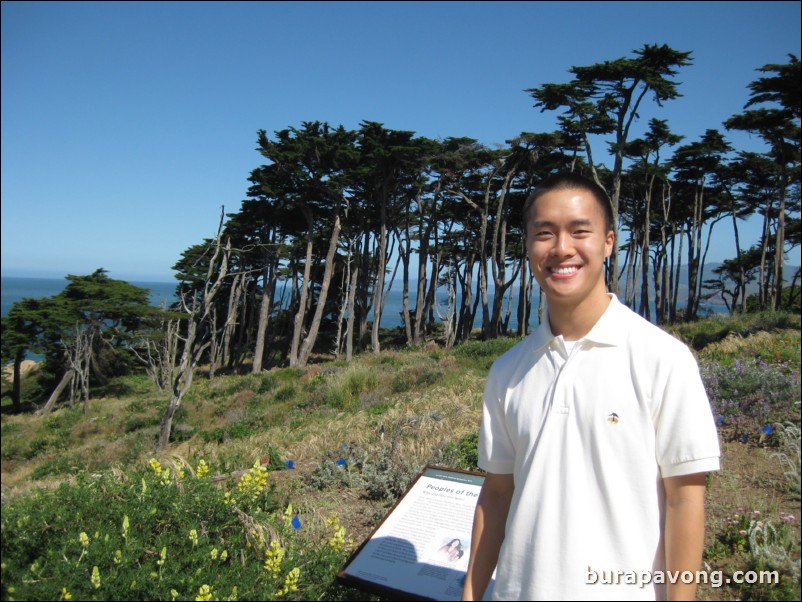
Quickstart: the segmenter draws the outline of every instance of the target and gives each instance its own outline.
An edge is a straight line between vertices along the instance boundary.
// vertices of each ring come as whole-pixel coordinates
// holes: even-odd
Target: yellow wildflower
[[[150,467],[153,469],[154,473],[158,476],[160,476],[162,472],[162,468],[160,462],[154,458],[151,458],[149,462]]]
[[[193,547],[197,545],[198,543],[198,535],[196,530],[192,529],[189,534],[189,538],[192,543]]]
[[[326,520],[331,527],[332,531],[332,536],[327,543],[337,552],[341,552],[343,549],[346,542],[346,529],[340,523],[338,514],[335,512]]]
[[[291,570],[287,575],[285,579],[284,586],[277,591],[276,595],[280,597],[289,592],[298,590],[298,581],[300,572],[297,567]]]
[[[70,592],[64,587],[62,587],[61,592],[61,594],[59,600],[71,600],[72,596]]]
[[[122,526],[122,532],[123,538],[127,540],[130,524],[129,517],[125,514],[123,519]]]
[[[196,470],[196,474],[197,478],[201,478],[205,476],[209,471],[209,467],[207,463],[202,459],[200,461]]]
[[[199,588],[199,592],[195,599],[197,601],[205,601],[212,600],[212,587],[206,584],[204,584]]]
[[[269,548],[266,552],[266,557],[264,565],[265,570],[277,577],[280,573],[281,569],[281,563],[285,554],[285,550],[277,540],[272,540],[270,544]]]
[[[118,565],[122,563],[122,553],[120,549],[119,549],[115,551],[113,559],[114,563]]]
[[[213,548],[210,553],[210,556],[212,560],[216,560],[218,557],[218,552],[217,548]]]
[[[173,601],[180,595],[178,591],[174,589],[171,589],[170,592],[171,596]]]
[[[167,552],[166,546],[164,546],[161,551],[160,554],[160,558],[161,559],[157,560],[157,564],[160,568],[161,567],[165,564],[166,560]]]
[[[81,544],[84,548],[88,548],[89,544],[90,544],[90,540],[88,536],[85,532],[81,532],[79,535],[79,540]]]
[[[245,473],[237,484],[238,496],[245,503],[255,503],[268,483],[268,470],[257,460],[252,468]],[[237,502],[232,497],[230,503]]]
[[[90,580],[95,589],[99,589],[101,586],[101,579],[99,570],[97,566],[94,566],[92,570],[92,574]]]

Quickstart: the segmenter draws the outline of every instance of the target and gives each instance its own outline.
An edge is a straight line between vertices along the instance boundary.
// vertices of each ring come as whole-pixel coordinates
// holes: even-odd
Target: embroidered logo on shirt
[[[607,420],[609,423],[613,424],[617,424],[619,421],[619,416],[615,413],[613,412],[608,415]]]

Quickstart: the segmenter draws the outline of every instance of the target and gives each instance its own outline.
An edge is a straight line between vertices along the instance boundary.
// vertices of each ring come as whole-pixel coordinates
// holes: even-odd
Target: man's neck
[[[561,303],[549,299],[548,312],[549,324],[553,335],[562,335],[565,341],[578,341],[589,333],[604,313],[609,305],[611,298],[605,290],[600,295],[596,294],[580,303],[576,304]]]

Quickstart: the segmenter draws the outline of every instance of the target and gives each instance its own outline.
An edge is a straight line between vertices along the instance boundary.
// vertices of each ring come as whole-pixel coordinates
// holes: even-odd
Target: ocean
[[[70,282],[65,279],[13,277],[0,277],[0,295],[2,307],[2,316],[5,317],[13,305],[24,298],[31,298],[35,299],[51,297],[61,292]],[[151,293],[150,299],[151,305],[159,307],[163,301],[168,304],[174,301],[177,282],[133,282],[129,284],[149,289]]]
[[[63,290],[68,283],[67,279],[11,277],[1,277],[0,282],[1,287],[2,315],[6,316],[13,304],[24,298],[44,298],[56,295]],[[134,285],[149,289],[151,293],[150,300],[152,306],[159,307],[162,303],[169,304],[176,300],[175,293],[177,282],[130,282]],[[402,327],[402,291],[392,290],[389,294],[382,321],[382,328]],[[702,315],[708,312],[715,313],[726,313],[726,308],[722,305],[706,305],[701,308]],[[532,330],[537,327],[537,291],[535,291],[534,300],[529,326]],[[510,328],[513,332],[517,327],[516,315],[517,299],[513,303],[513,314],[510,321]],[[439,297],[444,312],[447,300],[443,292]],[[481,313],[475,323],[476,328],[480,326]]]
[[[6,316],[13,304],[25,298],[44,298],[54,296],[63,290],[69,282],[65,279],[13,277],[2,277],[0,281],[2,306],[2,316]],[[150,301],[152,306],[159,307],[163,302],[169,304],[176,300],[175,293],[177,282],[140,282],[130,281],[134,285],[149,289],[151,293]],[[392,290],[389,295],[382,319],[382,328],[389,328],[399,327],[403,325],[402,310],[403,299],[401,290]],[[447,299],[443,293],[440,300],[445,314]],[[515,328],[517,324],[514,314],[511,320],[511,328]],[[536,307],[532,312],[536,314]]]

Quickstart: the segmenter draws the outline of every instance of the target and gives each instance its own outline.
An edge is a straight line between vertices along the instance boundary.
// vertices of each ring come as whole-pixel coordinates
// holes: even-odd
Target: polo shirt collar
[[[608,307],[589,333],[583,338],[598,344],[607,345],[617,345],[621,339],[622,331],[622,325],[621,320],[622,312],[628,309],[620,302],[615,294],[609,293],[610,301]]]
[[[626,310],[615,294],[609,293],[610,301],[608,307],[594,326],[581,340],[587,340],[597,344],[606,345],[617,345],[621,339],[621,312]],[[557,337],[552,333],[548,317],[533,334],[532,343],[534,350],[539,350],[553,342]]]

